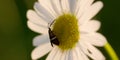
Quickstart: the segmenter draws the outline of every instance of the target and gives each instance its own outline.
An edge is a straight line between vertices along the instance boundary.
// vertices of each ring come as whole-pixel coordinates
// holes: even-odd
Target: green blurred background
[[[36,0],[0,0],[0,60],[31,60],[30,53],[31,55],[31,51],[35,48],[32,45],[32,41],[33,37],[34,37],[39,34],[36,34],[38,33],[33,32],[29,29],[28,28],[26,24],[27,19],[26,18],[26,12],[28,9],[32,9],[33,5]],[[109,42],[115,50],[119,57],[120,57],[120,47],[119,49],[120,43],[120,6],[119,8],[120,4],[120,0],[102,0],[104,4],[104,8],[101,11],[97,16],[97,20],[98,18],[102,23],[101,29],[100,32],[104,35],[105,35]],[[45,59],[40,59],[43,60]]]

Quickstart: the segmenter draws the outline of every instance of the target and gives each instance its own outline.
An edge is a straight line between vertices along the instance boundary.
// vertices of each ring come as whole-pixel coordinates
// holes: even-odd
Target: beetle
[[[48,32],[50,40],[51,45],[53,48],[53,44],[58,45],[59,45],[59,41],[55,34],[53,32],[50,27],[51,25],[48,27]],[[53,23],[53,22],[52,21],[52,23]]]

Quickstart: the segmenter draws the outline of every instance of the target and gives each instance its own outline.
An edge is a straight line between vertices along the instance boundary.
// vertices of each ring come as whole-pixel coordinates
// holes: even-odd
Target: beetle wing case
[[[56,36],[49,27],[49,31],[48,31],[51,44],[52,47],[54,45],[52,44],[59,45],[59,42]]]

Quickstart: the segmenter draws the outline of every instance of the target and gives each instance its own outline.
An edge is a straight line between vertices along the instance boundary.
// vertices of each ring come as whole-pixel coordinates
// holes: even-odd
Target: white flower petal
[[[95,20],[91,20],[89,21],[84,24],[79,26],[80,27],[79,31],[80,29],[80,32],[88,32],[89,33],[98,31],[100,27],[101,23],[99,21]]]
[[[49,35],[48,34],[44,34],[42,35],[36,36],[33,40],[33,46],[38,46],[46,43],[50,43]]]
[[[77,2],[77,0],[67,0],[69,1],[69,5],[71,13],[74,13],[75,11],[76,6]]]
[[[75,13],[78,19],[79,18],[80,18],[83,13],[85,13],[86,9],[87,11],[89,7],[90,7],[94,0],[78,0],[76,8]]]
[[[94,60],[105,60],[105,58],[99,50],[90,44],[88,43],[86,44],[89,52],[85,53],[92,58]]]
[[[53,59],[54,60],[61,60],[62,54],[62,52],[58,49],[57,53],[56,54]]]
[[[67,60],[73,60],[72,51],[70,51],[72,50],[68,51],[68,56]]]
[[[81,55],[83,59],[84,60],[89,60],[89,58],[82,52],[84,51],[80,51]]]
[[[63,12],[66,13],[70,12],[69,4],[68,0],[61,0],[61,4]]]
[[[72,50],[72,52],[73,60],[84,60],[80,52],[81,52],[78,47],[74,47],[76,48]]]
[[[56,46],[54,46],[54,47],[50,53],[49,54],[47,58],[45,59],[48,60],[53,60],[54,58],[54,57],[58,51],[60,49]]]
[[[85,54],[94,60],[105,60],[105,58],[100,51],[89,43],[88,42],[80,41],[82,42],[79,41],[81,49],[84,53]]]
[[[69,60],[69,50],[65,53],[67,53],[65,57],[65,60]]]
[[[46,22],[41,18],[38,16],[36,12],[32,10],[28,10],[27,13],[27,17],[29,20],[30,21],[38,25],[40,25],[46,27],[47,27],[47,22]]]
[[[53,8],[52,7],[51,0],[38,0],[41,6],[43,6],[55,19],[56,15],[56,14]]]
[[[77,0],[76,7],[75,6],[75,11],[74,15],[75,13],[78,18],[78,15],[76,14],[80,14],[78,12],[80,8],[82,5],[81,6],[81,1],[84,1],[82,0]]]
[[[51,3],[53,8],[56,13],[56,14],[61,15],[62,14],[62,10],[60,2],[60,0],[51,0]]]
[[[47,34],[48,33],[48,29],[46,28],[35,24],[30,21],[27,21],[27,24],[30,29],[38,33]]]
[[[62,55],[60,60],[65,60],[66,58],[67,53],[68,55],[67,51],[63,51],[65,52],[62,52]]]
[[[86,42],[88,42],[93,45],[96,46],[102,47],[103,46],[107,43],[106,39],[102,34],[98,33],[91,33],[89,34],[81,34],[81,39],[79,40],[82,40]]]
[[[93,17],[100,11],[103,6],[103,3],[100,1],[98,1],[96,2],[89,7],[85,12],[84,10],[85,13],[80,16],[82,17],[79,17],[79,23],[82,24],[83,24],[88,21]]]
[[[76,49],[74,49],[70,52],[72,52],[73,60],[80,60],[78,56],[79,53],[80,58],[81,56],[79,52],[77,55],[77,53]],[[83,59],[82,58],[82,60],[83,60]]]
[[[84,59],[81,60],[89,60],[89,59],[85,53],[83,52],[86,51],[87,51],[87,48],[83,46],[85,41],[81,40],[81,42],[80,40],[77,46],[79,49],[76,50],[80,52],[78,53],[82,55],[80,56]],[[83,51],[83,50],[84,50],[85,51]]]
[[[45,43],[47,44],[40,45],[33,50],[31,56],[33,60],[39,59],[40,58],[49,52],[52,48],[53,47],[49,44],[51,43]]]
[[[37,2],[34,4],[34,8],[37,13],[38,13],[39,17],[40,17],[45,20],[45,21],[49,23],[50,22],[56,18],[54,17],[53,17],[51,13],[41,5]],[[41,1],[45,1],[47,0],[43,0]]]

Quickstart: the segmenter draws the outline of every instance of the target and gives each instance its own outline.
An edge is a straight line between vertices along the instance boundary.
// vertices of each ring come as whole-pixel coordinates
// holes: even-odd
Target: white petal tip
[[[37,60],[39,56],[35,55],[34,53],[31,54],[32,60]]]
[[[40,58],[47,54],[48,52],[52,50],[52,48],[50,44],[51,43],[48,43],[40,45],[33,50],[31,54],[32,59],[35,60]]]
[[[103,2],[102,1],[98,1],[95,3],[99,5],[97,6],[100,7],[100,10],[103,6]]]
[[[27,14],[27,17],[28,19],[30,15],[33,14],[33,10],[29,9],[31,10],[28,10],[26,16]]]

